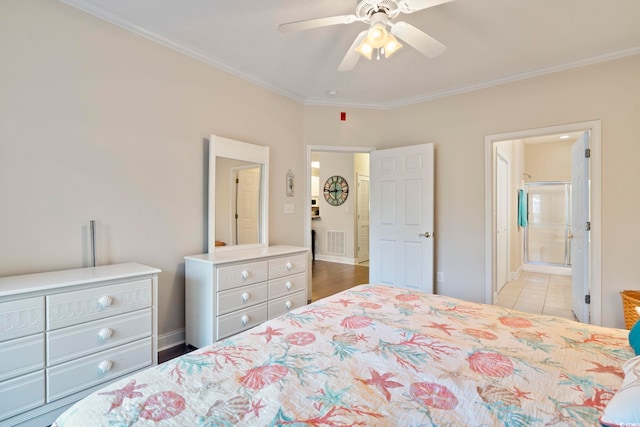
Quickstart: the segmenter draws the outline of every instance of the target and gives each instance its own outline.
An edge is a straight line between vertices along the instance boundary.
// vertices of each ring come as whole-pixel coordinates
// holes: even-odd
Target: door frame
[[[325,145],[306,145],[306,152],[305,177],[305,204],[305,210],[311,206],[306,204],[311,202],[311,166],[312,152],[317,151],[325,152],[348,153],[370,153],[377,148],[373,147],[343,146]],[[309,253],[311,253],[311,230],[312,230],[310,210],[304,216],[304,246],[309,249]],[[308,300],[311,300],[312,290],[312,276],[311,267],[307,276],[307,294]],[[310,267],[313,263],[309,263]]]
[[[590,148],[591,152],[590,165],[590,178],[591,184],[589,194],[591,206],[591,228],[590,233],[591,243],[589,259],[589,268],[591,303],[591,324],[602,325],[602,294],[601,271],[601,160],[601,120],[596,120],[573,123],[485,136],[485,303],[494,304],[494,288],[496,279],[495,256],[496,247],[495,234],[495,220],[493,212],[493,146],[496,142],[521,139],[547,135],[583,131],[590,131]]]

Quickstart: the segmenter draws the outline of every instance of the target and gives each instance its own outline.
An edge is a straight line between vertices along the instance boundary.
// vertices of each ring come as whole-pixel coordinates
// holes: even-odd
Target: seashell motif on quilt
[[[217,400],[208,410],[206,414],[207,417],[212,417],[219,421],[224,421],[231,425],[239,423],[250,410],[250,403],[249,399],[243,396],[237,396],[225,401],[221,400]]]

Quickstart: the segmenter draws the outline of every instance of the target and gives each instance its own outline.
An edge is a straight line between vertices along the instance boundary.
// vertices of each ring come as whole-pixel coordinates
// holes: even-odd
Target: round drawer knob
[[[110,339],[113,333],[113,330],[110,328],[102,328],[98,334],[102,341],[106,341]]]
[[[105,360],[101,362],[98,367],[99,369],[102,373],[106,373],[110,371],[114,363],[109,360]]]
[[[241,320],[243,325],[247,325],[247,324],[249,321],[249,316],[245,315],[244,314],[241,318]]]
[[[246,270],[242,271],[241,274],[242,280],[247,280],[249,277],[249,272]]]
[[[289,290],[293,287],[291,286],[293,286],[291,282],[289,281],[287,281],[285,285],[288,291]]]
[[[247,302],[249,300],[250,296],[251,295],[247,292],[245,292],[241,295],[243,302]]]
[[[98,302],[99,306],[103,309],[108,308],[110,305],[111,307],[112,301],[113,301],[111,297],[107,295],[104,295],[98,299]]]
[[[287,262],[286,265],[285,264],[287,270],[289,271],[293,268],[293,264],[291,262]]]
[[[291,309],[292,305],[292,302],[290,301],[286,301],[285,305],[288,310]]]

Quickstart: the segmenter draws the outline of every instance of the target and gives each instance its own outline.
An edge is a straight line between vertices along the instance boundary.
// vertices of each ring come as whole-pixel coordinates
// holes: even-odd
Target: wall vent
[[[345,231],[327,231],[327,253],[337,255],[345,255]]]

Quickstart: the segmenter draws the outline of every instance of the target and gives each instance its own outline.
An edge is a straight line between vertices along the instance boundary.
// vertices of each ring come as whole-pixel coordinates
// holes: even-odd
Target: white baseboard
[[[547,274],[561,275],[570,276],[572,275],[572,271],[571,267],[560,267],[543,265],[529,264],[525,264],[522,266],[522,270],[527,272],[531,272]]]
[[[317,254],[316,252],[315,258],[316,260],[346,264],[355,265],[357,264],[357,260],[353,258],[342,257],[334,256],[323,254]]]
[[[522,271],[522,267],[519,267],[517,271],[509,273],[510,277],[510,281],[516,280],[519,278]]]
[[[182,328],[168,333],[162,334],[158,336],[158,351],[162,351],[176,346],[184,344],[186,340],[185,335],[185,330],[186,329]]]

